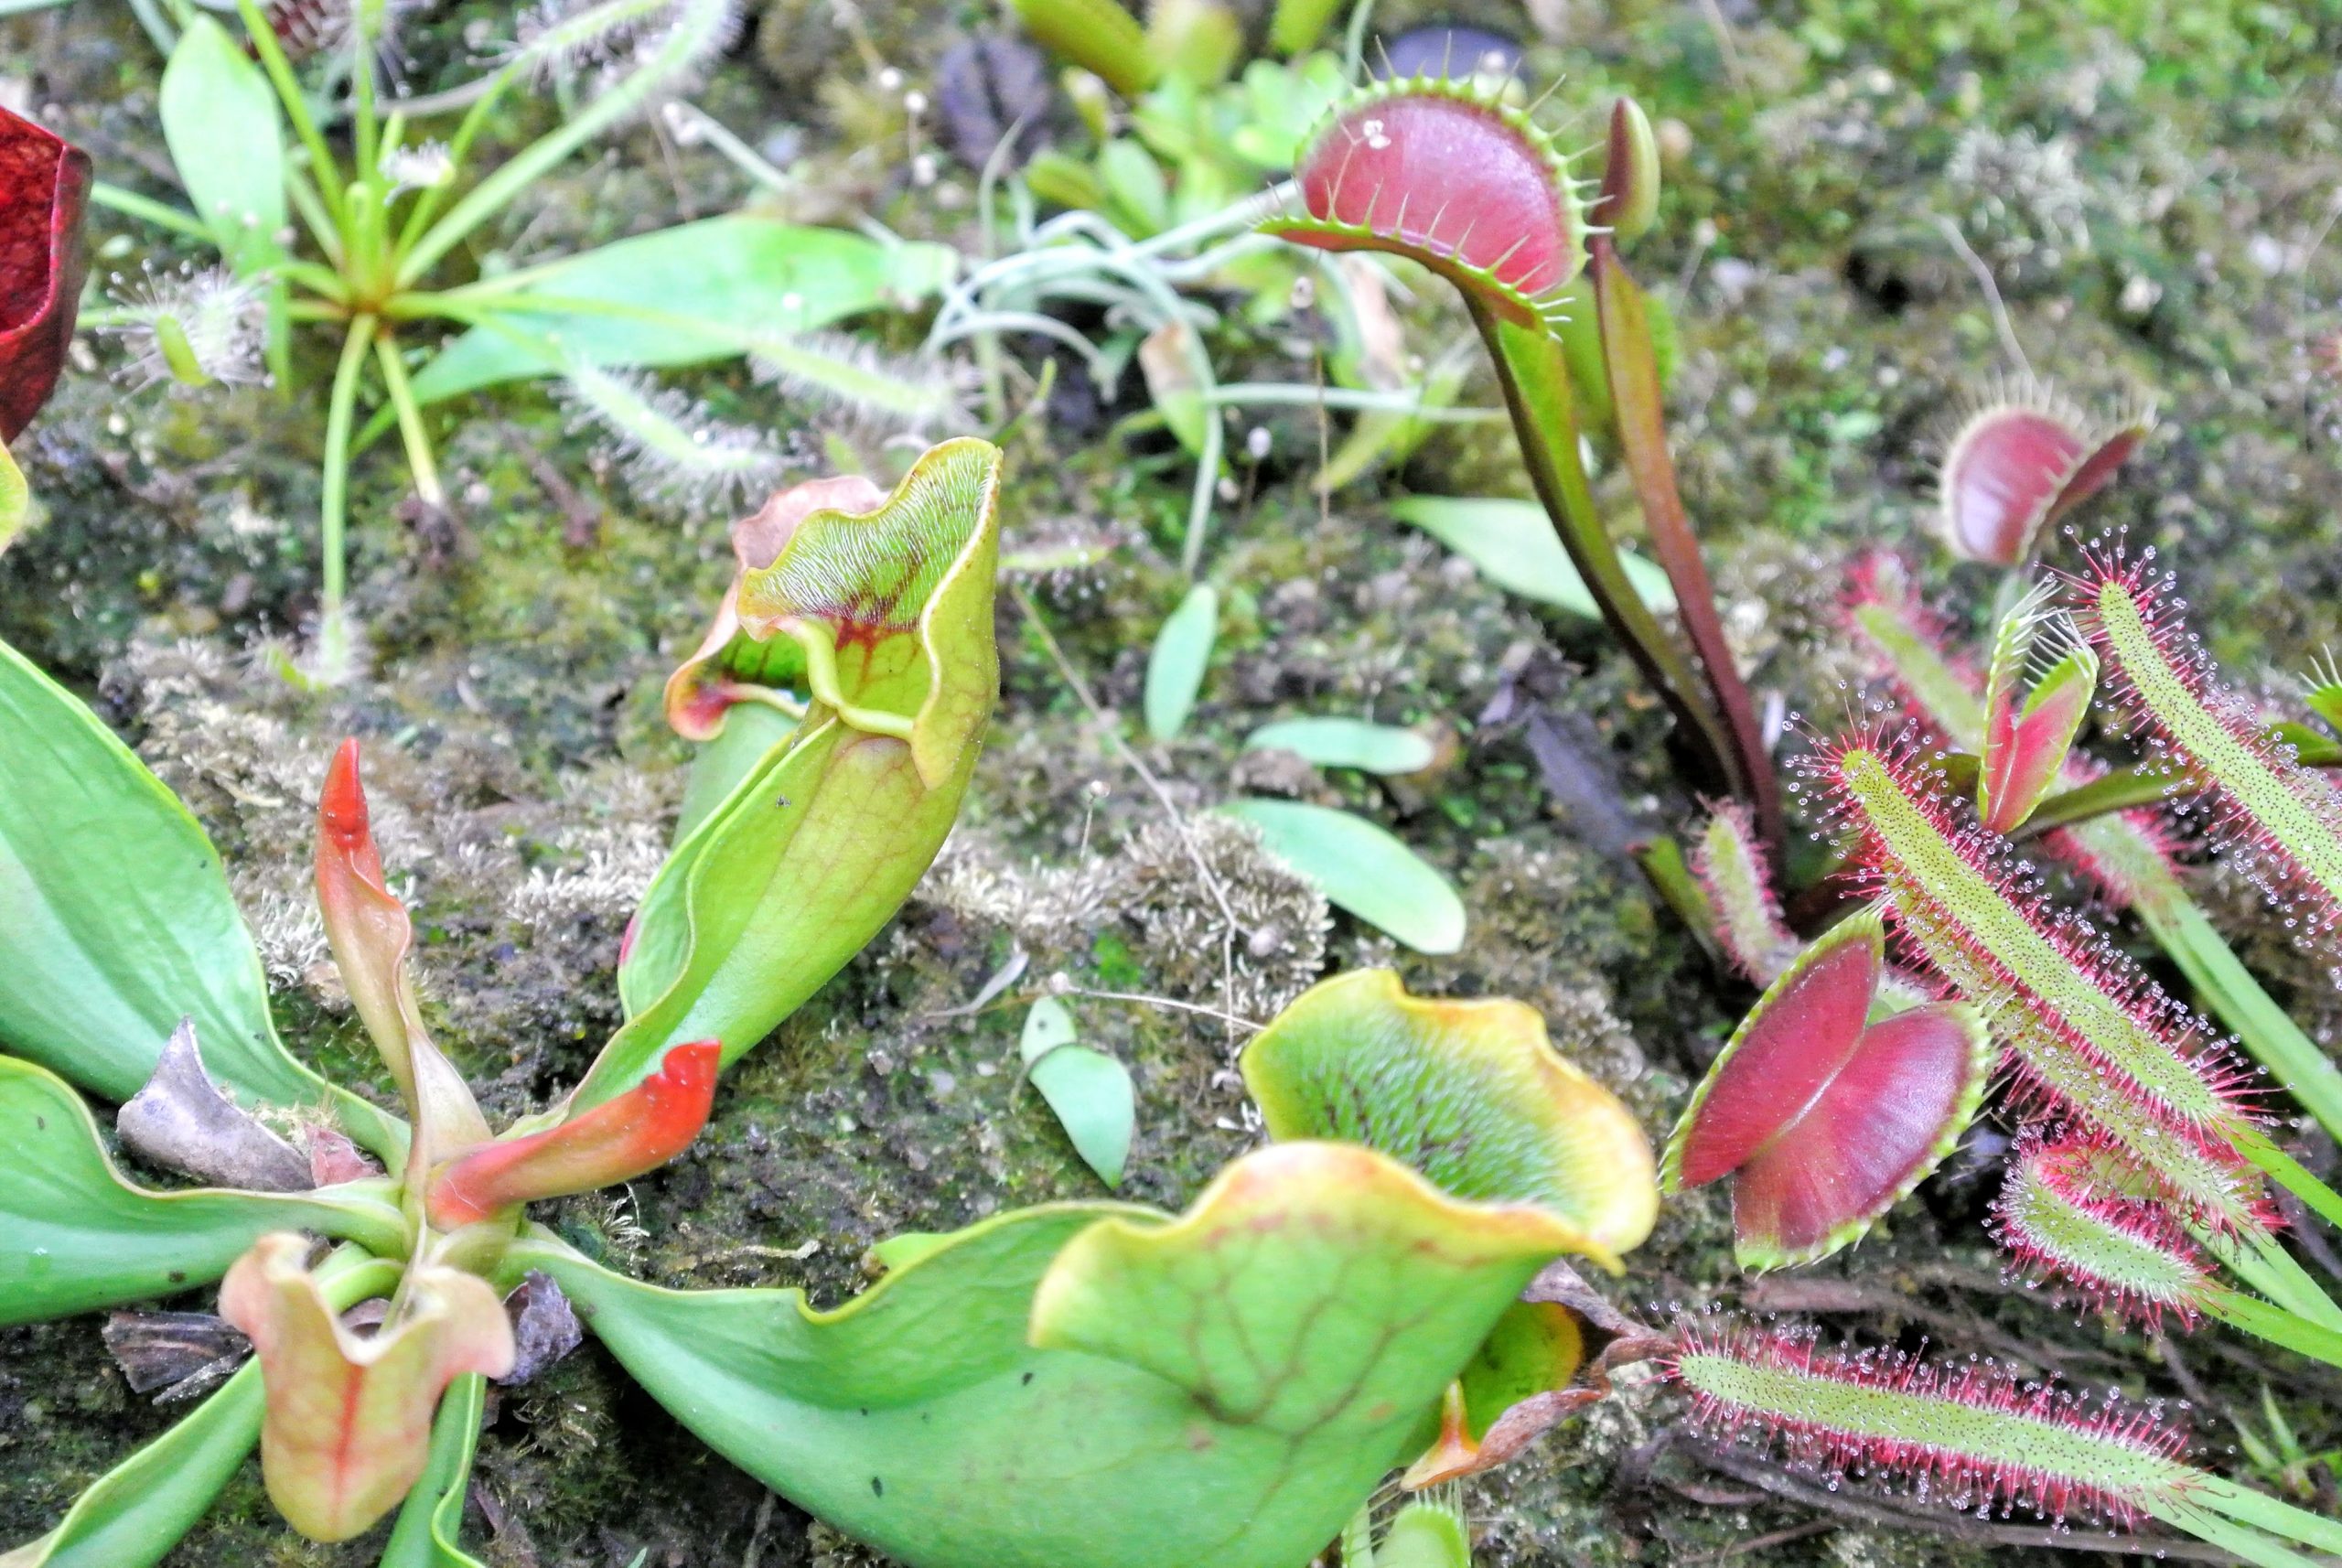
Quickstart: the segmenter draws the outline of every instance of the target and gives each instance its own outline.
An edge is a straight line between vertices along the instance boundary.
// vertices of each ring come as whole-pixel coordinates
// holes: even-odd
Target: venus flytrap
[[[1767,841],[1778,843],[1781,825],[1775,776],[1746,689],[1734,662],[1668,456],[1648,304],[1622,264],[1609,221],[1640,222],[1656,199],[1658,172],[1649,136],[1636,132],[1639,111],[1625,100],[1613,105],[1610,165],[1596,193],[1602,211],[1590,214],[1585,183],[1530,118],[1476,84],[1420,76],[1361,88],[1338,105],[1304,150],[1295,174],[1300,210],[1265,220],[1262,230],[1297,242],[1337,251],[1375,250],[1409,257],[1456,285],[1495,365],[1532,486],[1605,619],[1670,707],[1714,781],[1751,803]],[[1557,317],[1582,275],[1590,278],[1595,354],[1619,445],[1658,556],[1672,583],[1685,642],[1667,633],[1635,589],[1595,501],[1579,448],[1584,422]]]

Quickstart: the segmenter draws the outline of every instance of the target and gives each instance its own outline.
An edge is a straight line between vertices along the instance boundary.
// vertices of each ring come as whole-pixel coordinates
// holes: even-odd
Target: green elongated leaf
[[[1151,655],[1144,685],[1144,714],[1149,732],[1158,740],[1175,739],[1189,717],[1205,675],[1218,630],[1219,601],[1216,590],[1209,584],[1195,584],[1159,630]]]
[[[88,1107],[65,1081],[38,1065],[0,1056],[0,1324],[36,1321],[134,1300],[163,1296],[216,1279],[262,1234],[277,1230],[306,1230],[355,1240],[385,1252],[404,1245],[398,1209],[381,1183],[357,1183],[308,1194],[267,1194],[213,1188],[162,1193],[125,1182],[109,1160]]]
[[[760,703],[742,703],[727,713],[725,725],[714,738],[702,746],[693,759],[674,834],[675,843],[681,844],[733,794],[742,780],[777,746],[786,743],[799,723],[778,709]]]
[[[265,1407],[260,1366],[249,1362],[183,1419],[99,1478],[48,1534],[0,1556],[0,1568],[146,1568],[161,1561],[198,1520],[257,1444]],[[390,1289],[397,1278],[394,1266],[344,1253],[329,1261],[318,1271],[329,1299],[339,1309]]]
[[[287,222],[285,161],[278,102],[263,73],[216,20],[200,13],[191,16],[166,67],[159,91],[158,110],[162,129],[182,186],[227,260],[239,274],[257,271],[282,254],[278,235]]]
[[[812,707],[788,740],[771,748],[670,856],[645,897],[618,983],[629,1017],[571,1100],[572,1112],[586,1110],[637,1083],[672,1044],[718,1039],[726,1065],[754,1046],[858,951],[890,919],[948,835],[975,764],[998,685],[993,623],[1000,452],[984,442],[962,438],[932,448],[874,511],[815,510],[799,521],[768,566],[744,570],[736,588],[736,621],[747,637],[768,640],[784,632],[807,647]]]
[[[1028,1010],[1019,1049],[1030,1080],[1050,1106],[1080,1155],[1109,1187],[1118,1187],[1126,1164],[1134,1128],[1134,1092],[1128,1070],[1117,1058],[1079,1044],[1072,1013],[1056,997],[1042,997]]]
[[[1535,502],[1500,498],[1455,498],[1409,496],[1391,502],[1391,515],[1423,529],[1470,561],[1488,579],[1507,590],[1587,618],[1598,618],[1601,610],[1555,534],[1544,510]],[[1621,553],[1620,561],[1638,596],[1650,609],[1666,614],[1677,607],[1664,570],[1640,556]]]
[[[459,1532],[483,1412],[487,1380],[481,1375],[467,1373],[449,1385],[434,1421],[429,1458],[424,1470],[402,1506],[380,1561],[381,1568],[483,1568],[477,1559],[460,1548]]]
[[[1269,852],[1319,887],[1330,902],[1420,951],[1437,954],[1457,951],[1466,932],[1466,915],[1461,901],[1444,877],[1385,829],[1352,813],[1304,802],[1246,797],[1214,809],[1258,827]]]
[[[1254,730],[1244,742],[1244,750],[1280,749],[1293,752],[1316,766],[1353,768],[1383,775],[1402,775],[1422,771],[1434,761],[1437,748],[1430,739],[1413,730],[1338,716],[1305,716],[1269,724]]]
[[[263,967],[231,895],[220,860],[192,815],[88,709],[3,642],[0,649],[0,1048],[33,1059],[109,1101],[126,1101],[144,1086],[179,1018],[192,1017],[211,1075],[246,1104],[329,1105],[353,1139],[389,1159],[404,1151],[405,1130],[395,1119],[350,1092],[334,1088],[287,1054],[274,1031]]]
[[[748,349],[751,338],[810,330],[861,312],[915,304],[950,279],[957,258],[948,247],[923,243],[885,244],[845,231],[795,226],[745,213],[672,226],[534,268],[485,296],[498,307],[498,326],[475,328],[457,338],[412,379],[415,397],[425,403],[505,381],[559,373],[565,355],[603,367],[683,365],[730,358]],[[565,310],[556,301],[581,302]]]
[[[795,1502],[913,1568],[1294,1568],[1321,1548],[1429,1424],[1437,1399],[1538,1267],[1566,1244],[1566,1230],[1536,1210],[1458,1204],[1371,1150],[1296,1143],[1255,1153],[1230,1168],[1180,1220],[1115,1205],[1057,1205],[1004,1215],[934,1242],[865,1294],[832,1313],[811,1312],[799,1291],[665,1292],[600,1270],[541,1231],[519,1248],[514,1265],[544,1269],[635,1378],[709,1444]]]

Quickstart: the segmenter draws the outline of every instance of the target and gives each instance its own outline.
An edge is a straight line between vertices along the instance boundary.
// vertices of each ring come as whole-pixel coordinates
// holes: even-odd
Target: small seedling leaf
[[[1206,672],[1218,630],[1219,603],[1217,592],[1207,583],[1194,585],[1159,630],[1149,661],[1144,693],[1144,713],[1148,731],[1157,740],[1176,739],[1190,715]]]
[[[1067,1045],[1048,1052],[1033,1064],[1027,1076],[1049,1104],[1084,1162],[1111,1187],[1120,1186],[1134,1133],[1135,1092],[1127,1069],[1118,1059],[1081,1045]]]
[[[1421,952],[1441,954],[1460,950],[1467,925],[1463,903],[1444,877],[1386,829],[1348,812],[1304,802],[1249,798],[1225,803],[1217,810],[1257,827],[1269,852],[1323,891],[1328,901]]]
[[[1292,752],[1316,766],[1350,768],[1384,775],[1403,775],[1422,771],[1434,761],[1437,749],[1431,739],[1411,729],[1338,716],[1306,716],[1270,724],[1254,730],[1243,744],[1246,751],[1278,749]]]
[[[1391,503],[1392,515],[1424,530],[1471,562],[1488,579],[1506,590],[1592,620],[1601,613],[1541,507],[1536,502],[1509,499],[1411,496]],[[1675,608],[1675,596],[1662,568],[1640,556],[1621,553],[1621,562],[1641,598],[1653,610],[1667,614]]]
[[[165,69],[157,103],[162,130],[184,189],[229,263],[240,275],[258,272],[283,252],[278,237],[287,220],[284,153],[278,100],[262,70],[212,17],[198,13],[190,17]]]

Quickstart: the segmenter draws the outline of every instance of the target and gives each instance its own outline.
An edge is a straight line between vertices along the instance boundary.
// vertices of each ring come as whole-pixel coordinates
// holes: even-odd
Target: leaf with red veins
[[[1941,527],[1946,542],[1959,557],[2007,567],[2029,559],[2044,529],[2109,483],[2152,427],[2152,413],[2143,408],[2126,412],[2110,427],[2093,431],[2080,413],[2047,388],[2025,381],[1971,414],[1954,437],[1941,467]]]
[[[1679,1192],[1732,1176],[1737,1259],[1746,1268],[1769,1268],[1812,1261],[1850,1244],[1923,1179],[1952,1147],[1982,1101],[1993,1058],[1988,1036],[1973,1010],[1957,1004],[1928,1004],[1869,1022],[1885,970],[1884,920],[1873,910],[1843,922],[1819,940],[1765,993],[1720,1055],[1671,1137],[1661,1165],[1665,1189]]]
[[[668,1163],[688,1147],[704,1125],[712,1104],[720,1062],[721,1046],[711,1039],[670,1047],[658,1069],[624,1092],[547,1130],[473,1147],[438,1168],[426,1190],[426,1211],[435,1227],[449,1230],[489,1218],[500,1209],[532,1200],[588,1191],[634,1178]]]
[[[2064,777],[2074,740],[2086,718],[2098,684],[2099,660],[2068,617],[2046,609],[2055,587],[2043,584],[2005,615],[1995,642],[1987,684],[1985,751],[1977,782],[1978,811],[1987,828],[2005,835],[2023,824],[2049,789]],[[2052,661],[2045,660],[2038,651],[2046,629],[2066,651]],[[2047,662],[2020,706],[2019,689],[2030,668]]]
[[[80,236],[91,175],[89,156],[34,123],[0,108],[0,442],[14,441],[47,400],[60,372],[73,329],[87,261]]]
[[[409,1167],[420,1171],[489,1135],[485,1121],[462,1078],[432,1042],[422,1022],[406,959],[412,945],[412,926],[404,908],[386,888],[360,772],[358,742],[345,739],[330,764],[319,803],[315,869],[321,916],[341,979],[362,1022],[394,1078],[416,1124]]]
[[[426,1263],[408,1271],[400,1315],[371,1337],[360,1338],[338,1321],[304,1262],[310,1243],[299,1235],[279,1232],[261,1238],[228,1274],[220,1293],[220,1315],[252,1338],[267,1395],[262,1438],[263,1474],[270,1498],[292,1528],[317,1541],[341,1541],[364,1531],[403,1498],[422,1472],[427,1457],[433,1413],[448,1381],[467,1372],[500,1376],[512,1365],[515,1342],[501,1302],[485,1280]]]
[[[794,658],[794,644],[758,641],[745,635],[738,614],[739,585],[737,579],[727,590],[699,649],[670,677],[665,689],[665,709],[671,726],[688,740],[707,741],[721,733],[726,710],[738,702],[762,699],[770,654],[777,645]],[[730,533],[740,575],[769,569],[806,518],[823,510],[862,515],[884,506],[886,494],[865,478],[851,475],[810,480],[773,493],[758,510],[736,521]]]
[[[1262,229],[1295,243],[1337,251],[1372,249],[1407,256],[1438,272],[1502,317],[1524,325],[1553,316],[1558,295],[1585,267],[1586,219],[1565,162],[1529,118],[1465,84],[1417,77],[1366,90],[1340,106],[1305,148],[1295,169],[1305,213],[1268,220]]]

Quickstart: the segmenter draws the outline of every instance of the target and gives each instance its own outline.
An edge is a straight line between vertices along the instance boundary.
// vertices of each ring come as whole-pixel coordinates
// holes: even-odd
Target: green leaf
[[[355,1183],[310,1194],[263,1194],[224,1188],[156,1192],[125,1182],[109,1159],[88,1107],[66,1082],[36,1064],[0,1055],[0,1325],[37,1321],[128,1301],[165,1296],[217,1279],[259,1236],[271,1230],[306,1230],[360,1240],[374,1250],[391,1251],[405,1245],[399,1213],[379,1183]]]
[[[1566,1243],[1562,1228],[1537,1210],[1459,1205],[1370,1150],[1295,1143],[1255,1153],[1230,1167],[1180,1220],[1112,1205],[1057,1205],[1011,1213],[940,1240],[840,1309],[814,1313],[797,1291],[666,1292],[602,1271],[539,1230],[512,1261],[550,1273],[628,1372],[706,1443],[791,1500],[912,1568],[1295,1568],[1328,1542],[1390,1468],[1428,1433],[1437,1399],[1539,1267]]]
[[[283,254],[277,237],[286,223],[285,170],[278,102],[263,73],[213,17],[198,13],[191,15],[164,70],[157,106],[163,133],[185,192],[231,265],[240,274],[258,271]]]
[[[0,1557],[0,1568],[145,1568],[160,1561],[204,1514],[257,1444],[263,1417],[263,1393],[259,1366],[249,1361],[188,1415],[99,1479],[77,1499],[64,1520],[48,1534]]]
[[[1413,730],[1338,716],[1306,716],[1268,724],[1253,731],[1244,742],[1244,751],[1280,749],[1294,753],[1316,766],[1352,768],[1384,775],[1406,775],[1429,768],[1437,756],[1434,742]]]
[[[330,1101],[337,1119],[356,1141],[387,1158],[403,1151],[406,1133],[395,1119],[348,1091],[333,1088],[290,1056],[274,1035],[262,965],[234,904],[219,858],[190,813],[89,710],[3,642],[0,646],[0,1048],[32,1058],[106,1100],[126,1101],[144,1086],[179,1018],[193,1017],[209,1071],[244,1103],[293,1107]]]
[[[1218,628],[1219,602],[1216,591],[1208,584],[1197,583],[1166,620],[1155,641],[1146,673],[1143,710],[1149,733],[1160,741],[1176,737],[1192,712],[1208,666]]]
[[[1453,1499],[1443,1498],[1408,1503],[1394,1516],[1391,1527],[1376,1551],[1373,1568],[1473,1568],[1468,1532],[1458,1505]]]
[[[812,704],[804,722],[766,755],[676,848],[646,894],[618,985],[629,1016],[572,1099],[573,1112],[598,1104],[636,1083],[672,1044],[718,1039],[726,1065],[752,1047],[876,935],[923,874],[955,821],[998,690],[993,618],[1001,453],[987,443],[964,437],[933,447],[874,512],[815,511],[801,521],[768,567],[743,571],[737,585],[737,618],[746,636],[768,641],[784,631],[806,648]]]
[[[673,226],[474,286],[467,295],[472,306],[495,306],[497,320],[462,334],[412,379],[415,397],[424,403],[504,381],[559,373],[567,357],[603,367],[683,365],[731,358],[748,350],[758,336],[784,338],[867,311],[914,305],[950,279],[957,258],[948,247],[924,243],[885,244],[845,231],[796,226],[744,213]]]
[[[1055,997],[1042,997],[1027,1014],[1019,1047],[1029,1079],[1051,1107],[1081,1157],[1110,1187],[1120,1186],[1134,1131],[1134,1094],[1129,1072],[1118,1059],[1077,1043],[1077,1029],[1070,1011]]]
[[[1421,528],[1467,559],[1488,579],[1507,590],[1587,618],[1598,618],[1599,608],[1556,535],[1544,510],[1535,502],[1499,498],[1456,498],[1409,496],[1391,502],[1393,516]],[[1664,572],[1654,563],[1623,552],[1620,560],[1641,599],[1654,611],[1673,612],[1676,601]]]
[[[1245,1049],[1239,1065],[1272,1138],[1332,1139],[1362,1144],[1400,1161],[1461,1199],[1536,1204],[1567,1223],[1578,1238],[1575,1248],[1616,1270],[1619,1254],[1642,1243],[1655,1221],[1659,1200],[1654,1156],[1641,1127],[1618,1099],[1556,1053],[1537,1011],[1509,999],[1451,1000],[1412,996],[1390,970],[1358,970],[1319,983],[1284,1009]]]
[[[1328,901],[1421,952],[1441,954],[1457,951],[1466,935],[1466,915],[1460,899],[1443,876],[1387,830],[1352,813],[1304,802],[1248,798],[1224,803],[1215,810],[1259,828],[1268,852],[1322,890]]]
[[[741,703],[729,709],[723,727],[714,738],[701,746],[693,758],[674,833],[674,842],[680,845],[736,789],[742,779],[795,731],[798,722],[776,708],[762,703]]]
[[[381,1568],[483,1568],[479,1562],[459,1546],[460,1527],[483,1415],[486,1379],[469,1372],[451,1382],[434,1421],[429,1458],[424,1470],[402,1506],[380,1561]]]
[[[0,553],[4,553],[24,527],[30,511],[30,491],[21,471],[4,445],[0,445]]]

